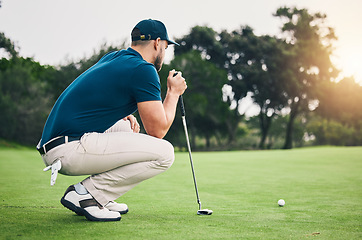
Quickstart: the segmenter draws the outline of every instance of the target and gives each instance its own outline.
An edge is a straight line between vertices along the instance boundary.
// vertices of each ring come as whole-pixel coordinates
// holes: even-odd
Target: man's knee
[[[108,129],[104,132],[106,133],[113,132],[133,132],[132,128],[131,127],[130,122],[129,120],[125,120],[121,119]]]
[[[162,149],[161,159],[159,160],[160,166],[167,168],[171,167],[172,163],[173,164],[175,157],[174,153],[174,149],[173,145],[169,142],[165,140],[161,140],[163,141],[163,145],[161,149]]]

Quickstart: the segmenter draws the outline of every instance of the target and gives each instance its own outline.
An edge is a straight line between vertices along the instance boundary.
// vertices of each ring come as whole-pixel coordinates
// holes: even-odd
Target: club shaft
[[[192,157],[191,149],[188,132],[185,115],[185,113],[183,101],[182,94],[179,99],[180,106],[181,110],[182,117],[182,121],[185,133],[187,145],[189,156],[192,172],[195,189],[197,200],[197,202],[199,206],[199,210],[201,210],[201,202],[199,196],[196,179],[194,167]]]

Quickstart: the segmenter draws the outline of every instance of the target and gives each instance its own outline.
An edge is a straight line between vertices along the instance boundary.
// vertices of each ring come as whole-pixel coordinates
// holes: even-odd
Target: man
[[[174,150],[172,145],[163,139],[170,127],[174,119],[179,96],[183,94],[187,87],[186,83],[180,72],[170,71],[167,80],[167,93],[163,103],[160,94],[160,81],[157,72],[161,69],[165,55],[165,51],[169,44],[177,44],[169,39],[166,28],[162,22],[149,19],[138,23],[131,33],[132,39],[131,47],[125,50],[108,53],[98,62],[73,81],[57,100],[45,124],[41,140],[37,147],[48,169],[52,168],[52,177],[51,184],[55,183],[57,172],[67,175],[92,175],[79,183],[69,186],[61,200],[62,204],[79,215],[83,215],[90,221],[116,221],[121,219],[121,214],[129,212],[127,205],[114,202],[119,197],[141,182],[167,170],[172,164],[174,160]],[[135,117],[130,114],[138,111],[147,134],[141,134],[139,125]]]

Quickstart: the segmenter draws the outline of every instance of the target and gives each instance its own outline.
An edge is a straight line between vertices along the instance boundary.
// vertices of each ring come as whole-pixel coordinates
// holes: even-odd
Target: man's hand
[[[140,129],[140,125],[138,124],[137,119],[132,115],[130,115],[122,119],[125,121],[129,120],[130,121],[131,129],[134,131],[132,132],[139,133]]]
[[[187,85],[185,80],[182,76],[182,72],[177,72],[177,74],[178,75],[174,76],[176,72],[177,71],[173,70],[169,72],[169,75],[167,79],[167,93],[175,93],[179,96],[182,95],[187,88]]]

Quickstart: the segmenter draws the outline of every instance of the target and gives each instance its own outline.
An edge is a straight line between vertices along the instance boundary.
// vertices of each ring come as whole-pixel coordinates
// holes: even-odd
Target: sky
[[[208,26],[217,31],[224,30],[232,31],[244,25],[252,26],[256,35],[279,35],[282,21],[273,15],[280,6],[306,8],[311,13],[321,12],[327,15],[327,24],[334,29],[338,39],[334,45],[335,49],[332,58],[333,63],[342,71],[342,76],[354,75],[355,79],[362,84],[362,32],[359,24],[362,23],[362,0],[236,0],[225,0],[221,1],[201,0],[168,1],[162,0],[155,1],[143,0],[128,1],[104,0],[100,1],[90,0],[0,0],[1,4],[0,13],[0,30],[19,47],[21,56],[31,57],[42,64],[57,65],[63,64],[70,60],[76,60],[90,55],[104,43],[113,44],[119,44],[125,41],[130,42],[130,33],[134,26],[141,20],[150,18],[160,20],[166,24],[170,38],[181,37],[189,33],[190,29],[197,25]],[[166,56],[166,62],[172,59],[173,51],[171,47]]]

